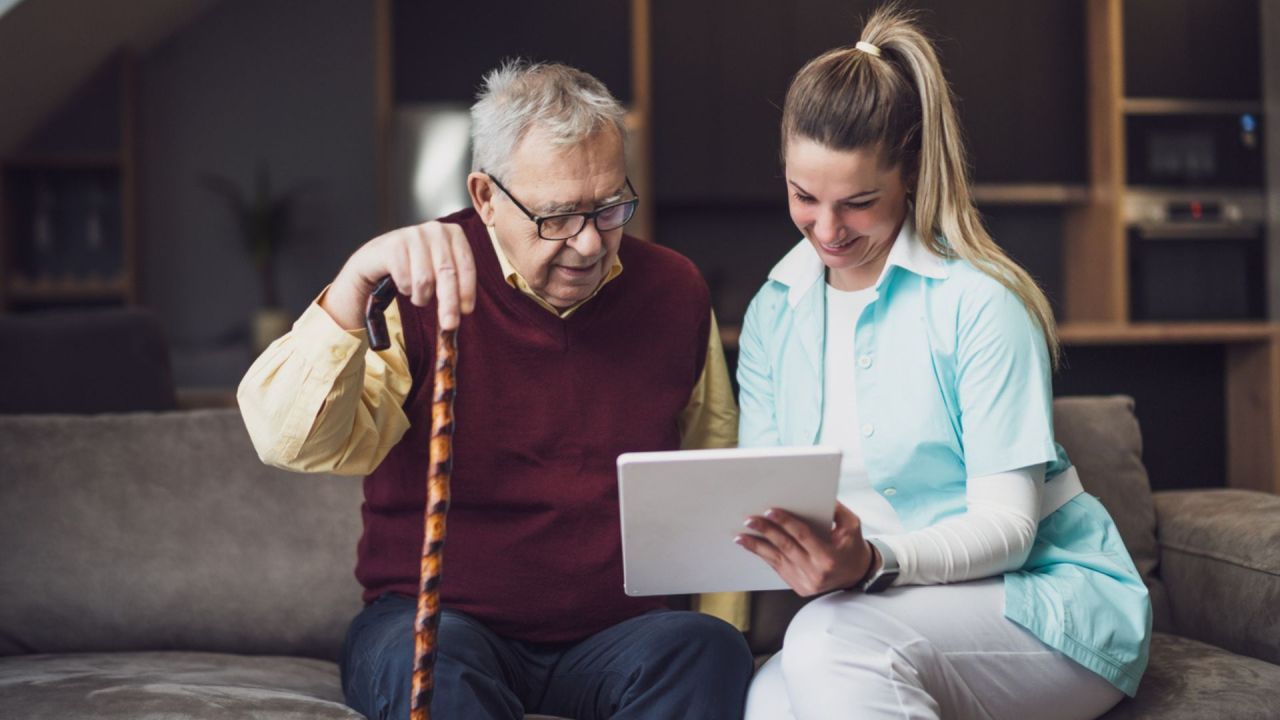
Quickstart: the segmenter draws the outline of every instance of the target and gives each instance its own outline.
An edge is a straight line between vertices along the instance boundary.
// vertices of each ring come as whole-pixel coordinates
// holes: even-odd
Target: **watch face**
[[[896,578],[897,572],[882,572],[873,577],[867,585],[864,591],[868,593],[878,593],[888,588]]]

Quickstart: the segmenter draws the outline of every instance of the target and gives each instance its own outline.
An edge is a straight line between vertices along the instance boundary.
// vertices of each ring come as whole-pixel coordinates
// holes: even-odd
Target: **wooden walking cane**
[[[414,625],[414,656],[411,697],[410,720],[431,720],[430,708],[434,687],[434,667],[437,649],[437,633],[440,616],[439,588],[442,575],[442,552],[446,537],[446,519],[450,498],[450,478],[452,466],[453,402],[456,392],[457,331],[439,329],[437,336],[436,357],[432,401],[432,428],[430,441],[423,551],[421,560],[419,593]],[[382,351],[391,345],[385,322],[384,311],[394,297],[396,289],[388,276],[381,281],[370,296],[366,311],[366,326],[371,348]]]

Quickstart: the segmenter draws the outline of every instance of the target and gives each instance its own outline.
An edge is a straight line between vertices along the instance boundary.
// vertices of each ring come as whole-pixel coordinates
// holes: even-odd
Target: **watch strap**
[[[862,591],[868,593],[878,593],[890,587],[896,580],[899,574],[899,564],[895,555],[890,547],[884,542],[874,539],[868,539],[868,543],[873,547],[881,559],[880,567],[861,583]]]

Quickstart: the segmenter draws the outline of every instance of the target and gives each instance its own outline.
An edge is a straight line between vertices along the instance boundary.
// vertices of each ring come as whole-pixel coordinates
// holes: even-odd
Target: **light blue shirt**
[[[1016,294],[960,258],[941,258],[927,249],[908,220],[891,248],[871,302],[859,316],[854,336],[857,356],[854,368],[862,448],[871,485],[892,505],[907,532],[926,527],[966,510],[965,480],[1044,463],[1048,482],[1071,466],[1053,435],[1051,365],[1042,332]],[[1095,497],[1081,493],[1041,521],[1030,557],[1020,570],[1005,574],[1005,616],[1133,696],[1147,662],[1152,613],[1147,592],[1109,515]],[[824,398],[825,267],[808,240],[801,241],[777,264],[749,307],[741,336],[738,373],[741,406],[739,440],[740,446],[813,445],[819,435]]]

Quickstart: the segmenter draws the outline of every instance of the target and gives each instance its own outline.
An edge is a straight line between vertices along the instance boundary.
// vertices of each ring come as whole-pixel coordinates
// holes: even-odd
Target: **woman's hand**
[[[745,524],[760,535],[742,534],[735,537],[736,542],[765,560],[793,590],[802,596],[811,596],[837,589],[847,589],[866,576],[873,560],[872,549],[862,536],[860,518],[844,505],[837,503],[832,528],[829,533],[816,532],[807,522],[783,510],[771,509],[762,516],[750,516]]]

